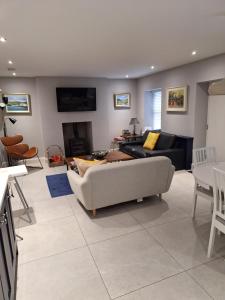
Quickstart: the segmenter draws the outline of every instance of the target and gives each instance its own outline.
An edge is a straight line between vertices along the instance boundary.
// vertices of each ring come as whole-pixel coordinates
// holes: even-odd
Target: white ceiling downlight
[[[6,38],[2,36],[0,36],[0,42],[5,43],[6,42]]]
[[[57,1],[53,0],[41,1],[31,1],[25,0],[17,1],[1,0],[0,11],[0,36],[7,38],[6,44],[0,43],[0,76],[6,76],[11,75],[5,66],[11,58],[18,69],[18,77],[58,76],[65,77],[93,77],[126,79],[124,75],[129,74],[129,78],[138,78],[158,72],[224,53],[225,49],[224,28],[223,17],[217,17],[218,12],[224,13],[224,0],[197,0],[182,1],[178,0],[168,1],[161,0],[157,1],[149,0],[133,1],[129,0],[117,1],[107,1],[103,0],[91,1],[78,0],[74,1]],[[197,55],[192,56],[192,50],[197,50]],[[179,49],[174,50],[179,40]],[[156,66],[154,70],[150,69],[152,65]],[[30,31],[30,23],[34,29]],[[171,19],[174,15],[179,17]],[[182,19],[182,26],[179,25]]]

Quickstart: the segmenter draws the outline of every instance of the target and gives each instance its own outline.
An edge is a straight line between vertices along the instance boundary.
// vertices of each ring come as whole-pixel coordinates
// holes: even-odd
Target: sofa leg
[[[138,198],[137,200],[138,204],[139,202],[143,202],[143,198]]]
[[[96,215],[96,209],[93,209],[92,211],[94,218]]]
[[[162,200],[162,194],[159,194],[159,200]]]

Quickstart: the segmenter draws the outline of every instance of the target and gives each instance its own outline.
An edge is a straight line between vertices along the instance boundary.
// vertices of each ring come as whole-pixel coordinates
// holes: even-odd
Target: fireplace
[[[63,135],[64,139],[65,155],[67,157],[77,156],[90,154],[93,150],[92,135],[92,123],[90,122],[73,122],[69,123],[62,123]]]

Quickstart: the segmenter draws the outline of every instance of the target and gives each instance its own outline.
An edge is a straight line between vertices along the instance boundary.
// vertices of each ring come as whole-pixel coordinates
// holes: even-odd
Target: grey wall
[[[197,83],[207,82],[225,77],[225,54],[212,58],[159,73],[136,80],[117,80],[103,79],[42,77],[38,78],[0,78],[0,88],[6,93],[20,92],[31,94],[32,116],[17,116],[17,122],[14,126],[7,121],[7,128],[9,134],[21,133],[24,137],[24,141],[31,145],[37,145],[39,149],[41,156],[45,154],[45,149],[52,144],[58,144],[63,148],[62,124],[63,122],[92,121],[94,149],[104,149],[109,147],[113,137],[120,134],[122,129],[129,128],[129,118],[137,116],[141,122],[140,127],[143,128],[144,120],[144,91],[160,88],[162,89],[162,129],[169,132],[186,135],[194,136],[195,140],[195,146],[203,146],[205,142],[205,118],[207,110],[207,106],[205,101],[206,93],[203,85]],[[56,87],[60,87],[75,86],[88,86],[97,88],[97,112],[84,112],[58,113],[56,103]],[[188,84],[188,112],[183,114],[167,113],[165,99],[166,88],[171,87],[182,86]],[[131,92],[131,109],[125,110],[114,110],[113,97],[113,93]]]
[[[32,115],[22,116],[14,116],[18,121],[13,125],[8,121],[6,120],[7,133],[10,135],[17,134],[22,134],[24,138],[24,142],[25,142],[31,145],[38,145],[41,154],[43,154],[43,140],[41,126],[40,110],[39,101],[37,98],[36,87],[36,82],[34,78],[0,78],[0,87],[4,93],[26,93],[30,94],[31,98]],[[2,131],[0,135],[3,135]]]
[[[203,82],[205,83],[198,83],[196,86],[196,91],[195,112],[195,121],[194,134],[196,138],[195,139],[195,146],[196,148],[203,147],[206,145],[207,125],[208,105],[208,86],[209,86],[208,82]]]
[[[200,107],[197,103],[199,95],[198,83],[209,81],[216,79],[224,78],[225,74],[225,55],[221,55],[209,59],[186,65],[139,79],[137,81],[137,114],[142,123],[144,122],[144,91],[153,89],[162,88],[162,129],[168,132],[192,136],[194,137],[194,145],[197,146],[202,145],[203,141],[200,135],[205,134],[205,130],[203,130],[203,125],[200,130],[197,124],[200,124],[199,111]],[[188,85],[188,109],[187,113],[166,113],[166,103],[165,99],[166,95],[166,88],[171,87],[183,86],[184,85]],[[200,101],[202,101],[201,97]]]
[[[18,122],[13,126],[7,122],[8,134],[20,133],[24,135],[24,139],[28,144],[36,145],[39,147],[40,155],[43,156],[47,147],[52,144],[58,144],[64,149],[62,129],[62,123],[71,122],[92,121],[93,143],[94,149],[105,149],[109,147],[113,137],[121,134],[121,130],[125,128],[129,128],[129,122],[130,118],[136,116],[136,80],[116,80],[102,79],[72,78],[42,77],[40,78],[0,78],[0,87],[3,91],[12,92],[25,92],[31,94],[32,116],[16,116]],[[56,87],[96,87],[97,95],[97,112],[79,112],[61,113],[57,112],[56,97]],[[113,93],[131,92],[131,109],[121,110],[114,110]]]

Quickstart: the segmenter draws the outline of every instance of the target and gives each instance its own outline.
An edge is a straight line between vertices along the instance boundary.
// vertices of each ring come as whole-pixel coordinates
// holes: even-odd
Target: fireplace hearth
[[[69,123],[63,123],[62,125],[64,141],[65,153],[66,157],[70,157],[90,154],[93,150],[92,137],[92,123],[90,122],[73,122]]]

